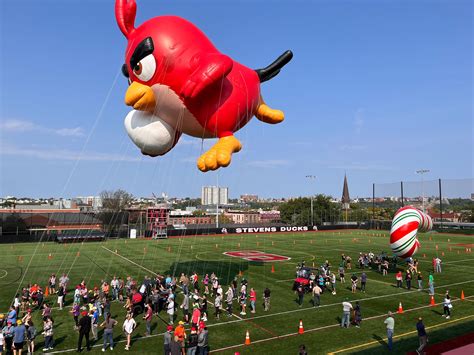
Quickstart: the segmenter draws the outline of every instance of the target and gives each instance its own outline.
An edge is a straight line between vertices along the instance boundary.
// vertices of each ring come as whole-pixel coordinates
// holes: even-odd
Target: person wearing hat
[[[2,330],[2,332],[4,336],[5,346],[6,352],[7,354],[12,352],[14,329],[15,328],[11,320],[7,319],[7,324]]]
[[[174,331],[174,336],[177,337],[178,337],[178,341],[179,341],[182,347],[184,347],[185,340],[186,338],[186,334],[183,321],[179,321]]]
[[[173,330],[173,326],[172,325],[168,325],[167,327],[167,331],[164,334],[164,355],[170,355],[171,353],[171,344],[173,337],[173,333],[172,335]]]
[[[13,350],[14,355],[21,355],[23,349],[25,338],[26,333],[26,329],[23,323],[19,318],[17,321],[17,325],[14,330],[13,333],[13,346],[14,352]]]
[[[82,317],[79,321],[79,336],[78,341],[77,352],[81,352],[82,350],[82,343],[84,337],[86,340],[86,345],[88,352],[91,349],[89,336],[90,334],[92,322],[87,311],[82,311],[81,313]]]

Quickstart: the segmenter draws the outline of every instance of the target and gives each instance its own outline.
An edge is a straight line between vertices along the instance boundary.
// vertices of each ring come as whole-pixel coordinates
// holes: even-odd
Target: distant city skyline
[[[377,194],[397,196],[398,181],[414,181],[406,186],[406,195],[420,194],[418,169],[431,170],[424,175],[426,195],[437,195],[437,179],[473,178],[472,39],[472,5],[471,1],[437,2],[310,1],[251,2],[241,0],[230,2],[200,1],[198,8],[192,0],[156,1],[137,0],[137,25],[157,15],[172,14],[187,18],[203,30],[221,51],[251,68],[259,68],[269,64],[286,49],[294,51],[294,58],[277,77],[261,86],[267,104],[286,112],[285,122],[270,127],[254,119],[236,135],[245,148],[234,156],[231,166],[216,172],[200,173],[196,167],[196,158],[214,142],[184,136],[172,151],[163,157],[152,158],[141,155],[126,134],[122,123],[130,108],[123,103],[128,82],[121,74],[126,42],[115,21],[113,0],[95,1],[92,9],[82,2],[54,1],[49,2],[4,0],[1,4],[0,19],[2,23],[0,85],[3,89],[0,106],[0,196],[63,197],[97,195],[104,190],[123,189],[138,197],[162,193],[180,197],[199,197],[201,186],[227,185],[233,198],[246,194],[256,194],[262,197],[294,197],[322,193],[338,198],[346,171],[352,198],[372,196],[372,183],[394,182],[380,187]],[[472,179],[453,183],[442,191],[447,196],[469,196],[473,192]],[[17,44],[26,42],[28,50],[19,56]],[[305,177],[310,174],[318,177],[310,184]]]

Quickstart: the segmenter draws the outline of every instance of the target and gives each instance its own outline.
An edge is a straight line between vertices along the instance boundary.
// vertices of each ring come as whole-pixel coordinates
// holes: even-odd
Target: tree
[[[99,214],[99,218],[102,222],[106,233],[110,235],[116,234],[122,224],[126,223],[128,219],[128,213],[126,210],[130,205],[134,196],[123,190],[119,189],[114,191],[102,191],[100,195],[102,202],[102,210]]]
[[[280,207],[280,214],[281,220],[285,223],[295,225],[307,225],[311,224],[311,199],[306,197],[300,197],[281,204]],[[324,222],[335,222],[339,220],[341,215],[341,211],[340,204],[338,204],[331,202],[331,197],[320,194],[313,198],[313,219],[315,224],[320,224]]]

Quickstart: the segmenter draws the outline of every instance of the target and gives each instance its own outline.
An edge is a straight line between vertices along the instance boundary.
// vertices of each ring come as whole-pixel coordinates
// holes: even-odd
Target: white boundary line
[[[279,336],[272,337],[270,338],[260,339],[252,342],[251,344],[267,342],[268,341],[299,335],[298,331]],[[308,329],[310,330],[305,330],[305,333],[323,330],[329,328],[340,327],[339,323],[336,324],[328,325],[316,328]],[[244,346],[243,344],[239,344],[213,350],[210,352],[213,353],[223,351]],[[426,306],[421,306],[410,309],[405,310],[404,313],[409,312],[415,311],[421,309],[432,307],[431,305],[424,305]],[[362,319],[365,321],[385,317],[387,317],[387,313],[386,313],[375,316],[369,317]],[[395,310],[392,315],[398,314]],[[453,302],[460,301],[458,298],[457,300],[453,300]],[[469,298],[474,296],[470,296]],[[468,316],[471,317],[473,316]]]
[[[2,270],[5,274],[0,277],[0,279],[1,279],[7,276],[8,275],[8,271],[4,269],[0,269],[1,272]]]
[[[279,339],[299,334],[297,333],[290,333],[279,336],[257,340],[252,342],[252,344],[265,342],[272,340]],[[312,332],[340,326],[340,324],[338,323],[315,328],[305,330],[305,332]],[[158,337],[163,335],[166,333],[157,333],[159,334],[154,334],[147,337],[144,336],[132,339],[134,343],[141,340],[151,338]],[[76,351],[76,348],[71,348],[69,349],[55,351],[49,352],[47,353],[51,354],[56,354]],[[210,351],[213,352],[217,352],[239,347],[244,346],[241,344],[231,346]],[[405,310],[404,313],[413,311],[425,308],[431,307],[431,305],[422,306]],[[365,321],[373,319],[381,318],[386,316],[386,313],[380,315],[364,318]],[[218,323],[207,325],[207,327],[210,327],[228,324],[229,322],[224,323]],[[126,338],[115,342],[115,344],[124,343],[126,342]],[[90,347],[94,348],[98,348],[104,345],[100,343]],[[460,299],[457,299],[452,302],[460,301]],[[470,296],[465,299],[474,297],[474,296]],[[394,316],[398,313],[394,312]]]
[[[227,325],[232,323],[236,323],[244,321],[248,321],[291,313],[303,311],[307,311],[315,307],[306,307],[292,310],[274,313],[244,319],[234,314],[232,315],[239,319],[220,323],[215,323],[207,325],[208,328],[218,326]],[[360,301],[358,302],[390,297],[403,294],[417,292],[417,290],[402,292],[391,294],[351,300],[350,302]],[[102,248],[119,257],[157,276],[158,274],[147,268],[115,252],[104,246]],[[290,333],[284,335],[267,338],[251,342],[253,343],[258,343],[291,336],[299,333]],[[339,324],[335,324],[307,330],[305,332],[311,332],[339,326]],[[437,288],[442,288],[474,282],[474,280],[465,281],[446,285],[437,286]],[[68,349],[55,351],[48,353],[53,354],[77,351],[75,348]],[[134,342],[143,339],[164,335],[164,333],[160,333],[145,337],[134,338]],[[211,352],[216,352],[243,346],[239,344],[228,347],[214,350]],[[340,306],[342,302],[338,302],[320,306],[319,308],[331,307],[336,305]],[[428,305],[406,310],[405,312],[431,307],[431,305]],[[365,320],[376,319],[387,315],[383,314],[381,315],[365,318]],[[95,348],[102,347],[104,344],[96,344],[91,347]],[[123,339],[116,342],[116,344],[125,342],[127,340]],[[453,302],[460,300],[456,299]],[[208,303],[212,304],[209,300]],[[469,296],[469,298],[474,296]]]

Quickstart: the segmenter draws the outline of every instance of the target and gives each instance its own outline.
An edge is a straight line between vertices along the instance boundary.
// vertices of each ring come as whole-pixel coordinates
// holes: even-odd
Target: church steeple
[[[345,173],[343,188],[342,199],[341,198],[342,205],[342,209],[347,210],[351,209],[350,208],[350,199],[348,186],[347,177]]]

